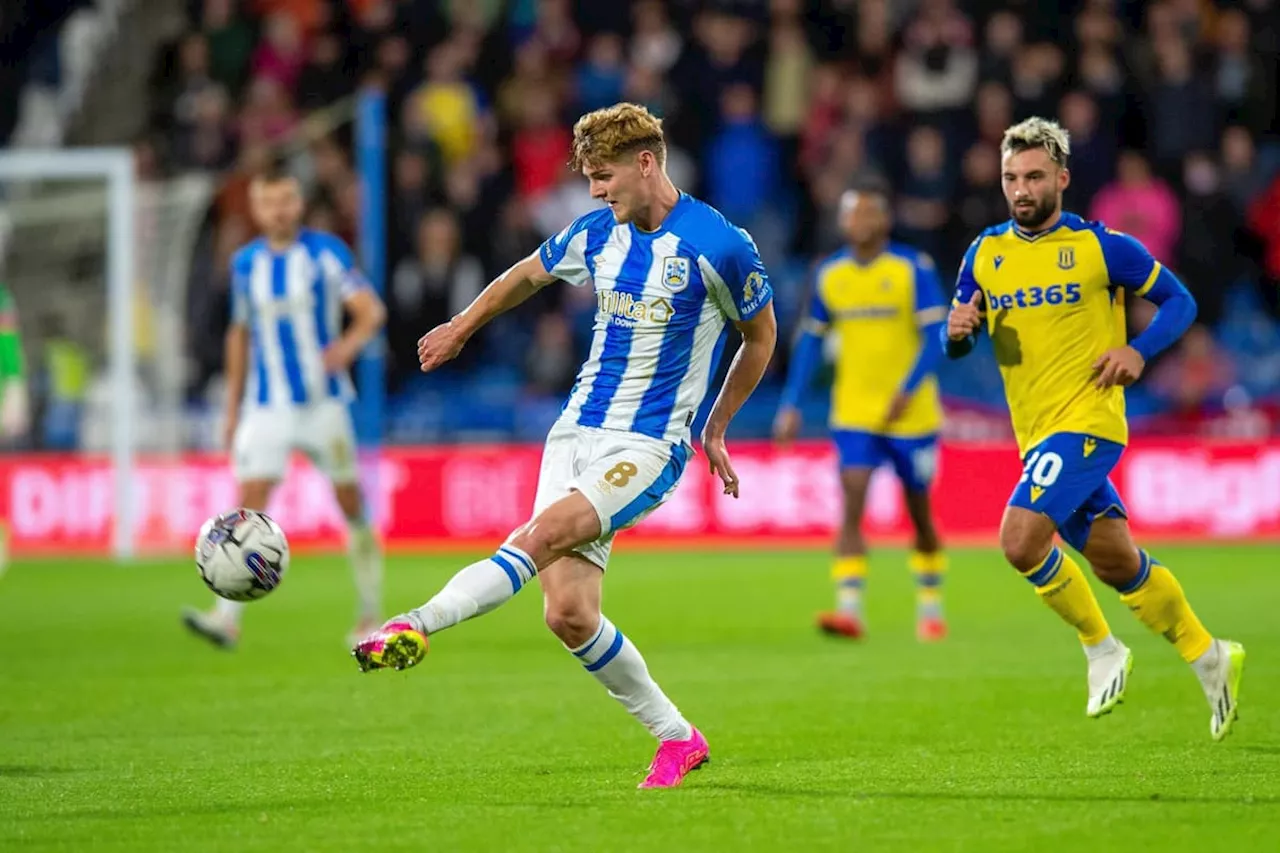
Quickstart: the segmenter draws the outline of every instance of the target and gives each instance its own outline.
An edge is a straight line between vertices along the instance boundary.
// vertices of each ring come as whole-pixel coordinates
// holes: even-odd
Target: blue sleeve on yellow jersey
[[[829,311],[822,297],[820,285],[823,266],[818,267],[810,295],[808,317],[802,328],[801,334],[795,346],[782,393],[780,403],[783,408],[797,406],[820,360],[823,336],[830,321]]]
[[[1195,319],[1197,308],[1194,298],[1176,276],[1157,262],[1139,241],[1128,235],[1100,227],[1095,231],[1100,242],[1110,281],[1134,292],[1157,305],[1158,309],[1148,326],[1131,344],[1147,361],[1170,346],[1180,338]]]
[[[971,243],[964,256],[957,278],[957,283],[952,306],[968,303],[975,292],[981,292],[973,272],[977,253],[982,237],[980,236]],[[962,357],[972,350],[977,340],[977,332],[959,341],[952,341],[947,334],[945,321],[940,326],[937,336],[943,347],[947,357],[953,359]]]
[[[1194,298],[1174,274],[1162,266],[1153,283],[1143,296],[1158,306],[1156,313],[1145,330],[1132,341],[1131,345],[1147,361],[1173,344],[1185,333],[1196,317],[1197,307]]]
[[[917,321],[921,329],[922,346],[911,371],[903,384],[902,394],[912,394],[924,379],[936,370],[942,356],[941,336],[945,334],[945,310],[940,281],[936,268],[928,256],[920,256],[915,265],[915,305]]]

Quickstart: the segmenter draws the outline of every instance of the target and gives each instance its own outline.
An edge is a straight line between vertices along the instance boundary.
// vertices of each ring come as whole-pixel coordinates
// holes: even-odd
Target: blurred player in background
[[[641,521],[671,495],[693,453],[689,430],[709,387],[726,321],[733,323],[744,337],[703,431],[702,442],[712,471],[722,479],[725,493],[737,498],[739,485],[724,442],[727,425],[756,386],[772,357],[776,336],[771,287],[751,237],[712,208],[677,190],[665,172],[666,147],[661,122],[639,106],[623,104],[584,115],[574,128],[573,165],[589,178],[591,194],[609,206],[581,217],[490,284],[469,308],[422,338],[419,349],[422,371],[430,371],[456,356],[475,330],[557,280],[596,289],[597,307],[593,344],[561,417],[548,436],[531,520],[513,533],[494,555],[464,568],[426,605],[393,619],[352,651],[363,670],[414,665],[427,651],[428,636],[501,606],[537,575],[543,588],[546,623],[571,653],[660,743],[642,787],[672,787],[709,758],[708,743],[657,685],[638,649],[601,613],[602,580],[615,534]],[[673,588],[670,606],[695,612],[700,605]]]
[[[830,634],[855,638],[864,635],[862,592],[867,573],[866,545],[861,529],[869,483],[876,468],[890,462],[904,488],[905,500],[916,534],[909,564],[917,583],[917,636],[924,641],[938,640],[945,636],[940,587],[946,564],[930,508],[929,487],[935,472],[941,409],[935,372],[941,357],[940,331],[947,314],[936,269],[928,255],[889,240],[892,224],[889,189],[873,182],[844,193],[840,208],[841,225],[849,244],[823,261],[818,268],[808,316],[794,353],[774,428],[775,438],[784,444],[795,438],[801,424],[799,401],[821,359],[823,339],[830,329],[839,341],[829,423],[839,458],[844,510],[832,573],[837,591],[837,610],[819,614],[818,627]]]
[[[1245,651],[1239,643],[1213,638],[1199,621],[1174,574],[1131,540],[1125,506],[1108,476],[1128,441],[1124,388],[1139,378],[1147,361],[1176,341],[1195,319],[1196,304],[1183,285],[1134,239],[1062,210],[1062,195],[1069,183],[1067,133],[1054,122],[1033,117],[1007,130],[1002,145],[1003,186],[1012,219],[982,232],[965,254],[946,332],[946,354],[956,358],[970,351],[984,325],[990,335],[1002,376],[1024,468],[1001,523],[1001,545],[1008,560],[1035,588],[1044,601],[1078,632],[1088,663],[1088,716],[1104,715],[1124,698],[1132,652],[1113,636],[1081,568],[1053,542],[1055,530],[1087,560],[1097,577],[1115,590],[1139,620],[1171,642],[1199,678],[1211,709],[1210,731],[1214,741],[1223,738],[1234,724]],[[1147,329],[1125,345],[1124,288],[1159,306]]]
[[[333,481],[336,497],[348,525],[350,558],[359,600],[357,621],[351,642],[380,623],[382,563],[377,537],[366,517],[366,507],[358,481],[355,439],[348,405],[354,393],[347,369],[386,321],[384,305],[356,267],[350,249],[336,236],[300,227],[304,207],[298,181],[280,172],[256,178],[251,186],[252,213],[263,236],[242,248],[232,259],[232,320],[226,339],[227,413],[224,438],[231,449],[242,507],[266,511],[274,486],[284,477],[292,451],[301,451]],[[184,610],[184,623],[193,631],[225,648],[236,644],[243,604],[218,598],[212,611]],[[346,332],[342,331],[343,309],[351,316]]]
[[[16,307],[10,290],[0,282],[0,433],[6,443],[11,443],[26,435],[30,424],[30,408],[23,349]],[[0,521],[0,572],[4,571],[8,563],[9,526],[7,518]]]

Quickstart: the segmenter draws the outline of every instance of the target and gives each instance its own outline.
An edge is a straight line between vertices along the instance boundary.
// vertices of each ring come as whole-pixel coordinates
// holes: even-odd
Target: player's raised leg
[[[494,555],[468,565],[452,577],[438,593],[420,607],[393,618],[354,647],[353,654],[363,671],[382,668],[403,668],[418,663],[427,651],[427,637],[497,608],[514,596],[541,570],[576,547],[600,537],[601,524],[595,509],[580,492],[573,492],[537,514],[534,519],[515,531]]]
[[[1002,548],[1007,560],[1031,583],[1042,600],[1077,632],[1088,662],[1088,687],[1087,716],[1096,717],[1107,713],[1123,700],[1132,663],[1132,653],[1113,636],[1086,577],[1076,562],[1054,543],[1055,523],[1047,516],[1019,506],[1008,506],[1002,521],[1000,535]]]
[[[1193,610],[1178,580],[1165,566],[1133,542],[1126,519],[1122,517],[1101,517],[1092,521],[1083,552],[1098,578],[1119,592],[1122,600],[1142,623],[1168,640],[1192,668],[1200,682],[1211,709],[1210,732],[1213,740],[1220,740],[1228,734],[1237,718],[1238,695],[1245,656],[1244,646],[1236,642],[1214,638],[1205,628]]]
[[[188,629],[219,647],[229,649],[234,648],[240,638],[240,623],[245,603],[233,601],[215,596],[214,608],[205,612],[193,607],[184,607],[182,614],[183,622]],[[254,478],[241,481],[239,492],[239,507],[265,512],[276,483],[276,479]]]
[[[856,638],[863,636],[865,629],[862,598],[868,571],[865,540],[862,531],[862,521],[865,510],[865,501],[873,469],[866,467],[846,467],[840,471],[843,500],[843,509],[831,573],[832,580],[835,585],[836,605],[834,610],[820,613],[818,619],[819,628],[829,635]]]
[[[603,569],[582,555],[573,554],[557,560],[540,573],[547,625],[588,672],[592,674],[624,708],[661,743],[640,788],[670,787],[679,784],[687,774],[707,761],[709,752],[706,740],[683,716],[650,675],[646,662],[636,647],[600,610]]]

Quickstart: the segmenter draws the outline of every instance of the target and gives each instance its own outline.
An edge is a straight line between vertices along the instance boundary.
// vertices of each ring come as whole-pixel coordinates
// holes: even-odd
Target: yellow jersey
[[[1125,444],[1128,436],[1123,387],[1096,388],[1093,364],[1106,350],[1126,344],[1123,287],[1144,296],[1154,284],[1162,267],[1136,239],[1064,211],[1057,225],[1041,233],[1029,234],[1010,221],[983,231],[970,246],[961,265],[953,305],[968,302],[976,289],[981,291],[986,324],[1002,376],[1016,438],[1022,455],[1054,433],[1074,431]]]
[[[947,317],[937,270],[928,255],[902,244],[890,243],[884,251],[868,262],[860,262],[848,248],[827,257],[817,268],[806,331],[819,336],[832,332],[838,341],[829,425],[834,429],[863,431],[896,437],[919,437],[938,432],[942,416],[935,370],[937,360],[926,357],[935,351],[940,358],[939,326]],[[890,424],[884,423],[892,401],[910,385],[910,402],[902,416]]]

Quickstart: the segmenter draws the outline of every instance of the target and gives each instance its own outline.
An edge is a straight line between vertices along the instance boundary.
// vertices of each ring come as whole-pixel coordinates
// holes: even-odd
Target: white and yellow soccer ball
[[[262,512],[240,508],[210,518],[200,529],[195,546],[195,561],[202,580],[216,594],[228,600],[244,602],[262,598],[275,589],[281,582],[289,564],[289,547],[286,535],[275,521]]]

